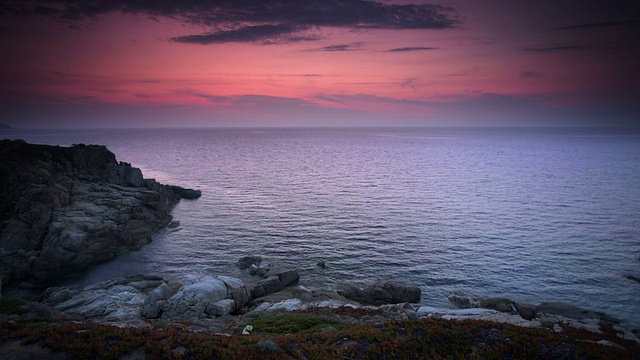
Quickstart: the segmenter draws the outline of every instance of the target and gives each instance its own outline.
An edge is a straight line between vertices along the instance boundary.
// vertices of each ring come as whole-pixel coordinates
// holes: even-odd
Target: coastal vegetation
[[[20,341],[23,347],[40,346],[52,350],[52,354],[63,354],[74,359],[98,358],[105,359],[134,358],[163,359],[228,359],[232,358],[289,359],[421,359],[535,359],[640,359],[640,348],[637,343],[619,338],[613,333],[596,333],[575,329],[558,333],[542,328],[526,328],[486,321],[468,320],[455,321],[442,319],[413,319],[378,322],[367,322],[367,310],[317,309],[267,315],[252,320],[253,330],[250,335],[241,335],[241,325],[229,333],[216,333],[204,331],[191,331],[189,323],[172,323],[156,329],[152,328],[120,327],[89,322],[76,322],[62,319],[44,322],[34,318],[21,318],[0,322],[0,345],[10,341]]]

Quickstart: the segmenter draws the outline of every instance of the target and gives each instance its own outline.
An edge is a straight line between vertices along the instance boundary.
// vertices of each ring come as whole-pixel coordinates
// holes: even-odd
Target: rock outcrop
[[[251,298],[249,291],[239,279],[225,276],[221,276],[215,277],[207,276],[194,283],[183,286],[178,292],[167,300],[162,311],[162,318],[171,320],[180,319],[192,320],[226,315],[243,307]]]
[[[338,291],[338,293],[346,298],[356,301],[362,304],[382,305],[387,304],[410,303],[420,303],[421,289],[417,287],[407,285],[393,281],[381,281],[368,287],[363,290],[354,286],[350,286]]]
[[[276,292],[281,290],[285,287],[295,283],[299,280],[300,277],[297,271],[289,270],[265,278],[259,282],[254,288],[252,292],[253,298],[259,298]]]
[[[48,288],[38,299],[44,304],[50,306],[61,315],[79,320],[108,321],[131,321],[141,319],[140,310],[144,303],[148,293],[167,283],[163,278],[152,276],[132,276],[124,278],[100,283],[83,289],[63,288]]]
[[[225,276],[212,277],[206,276],[192,283],[182,284],[170,282],[160,277],[137,275],[95,284],[84,289],[64,288],[48,288],[38,299],[41,303],[50,307],[59,315],[81,320],[104,321],[120,321],[127,322],[161,318],[170,321],[192,321],[223,316],[241,309],[251,298],[250,293],[242,281],[236,278]]]
[[[150,241],[151,235],[171,221],[171,209],[182,197],[195,198],[200,192],[172,186],[162,185],[151,179],[144,179],[140,170],[126,163],[118,163],[113,153],[103,146],[93,145],[78,145],[67,147],[28,144],[23,141],[1,140],[0,145],[0,277],[5,285],[13,282],[46,280],[57,277],[65,273],[82,269],[94,263],[105,261],[125,252],[139,248]]]

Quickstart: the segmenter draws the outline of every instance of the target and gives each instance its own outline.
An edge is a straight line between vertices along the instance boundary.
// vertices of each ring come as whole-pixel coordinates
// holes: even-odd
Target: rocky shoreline
[[[274,271],[258,262],[246,266],[248,261],[260,261],[259,256],[241,258],[236,264],[256,278],[255,285],[244,284],[242,280],[227,276],[206,276],[180,283],[155,276],[137,275],[104,282],[81,289],[69,287],[49,288],[23,308],[27,313],[36,318],[50,320],[63,318],[86,322],[97,322],[119,326],[153,329],[160,325],[175,323],[188,324],[188,330],[231,334],[240,325],[251,326],[252,319],[284,312],[308,311],[314,309],[353,309],[371,313],[364,322],[381,323],[393,320],[426,319],[465,320],[482,320],[509,324],[527,328],[547,329],[559,334],[568,329],[580,329],[596,333],[612,332],[622,339],[634,341],[640,345],[640,330],[622,327],[620,320],[601,312],[593,311],[562,303],[525,304],[502,298],[483,298],[452,295],[448,298],[458,309],[440,309],[420,304],[420,288],[394,281],[379,281],[365,288],[360,288],[347,284],[336,290],[307,288],[299,284],[300,276],[296,270]]]

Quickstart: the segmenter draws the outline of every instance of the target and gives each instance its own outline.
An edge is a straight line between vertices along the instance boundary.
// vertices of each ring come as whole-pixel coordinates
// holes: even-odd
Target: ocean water
[[[299,269],[303,286],[337,288],[342,284],[367,285],[379,279],[396,279],[421,287],[423,304],[450,309],[449,293],[486,296],[502,296],[524,302],[560,301],[604,312],[640,325],[640,284],[626,278],[630,273],[640,277],[640,133],[599,129],[424,129],[172,129],[45,131],[1,130],[0,138],[21,138],[30,142],[63,145],[78,143],[107,145],[119,159],[141,168],[144,175],[162,182],[203,190],[201,199],[180,201],[172,214],[181,224],[177,231],[161,231],[145,248],[95,267],[71,282],[81,285],[135,273],[155,274],[177,279],[194,278],[204,274],[237,276],[251,281],[233,265],[241,256],[258,254],[278,267]],[[317,261],[326,261],[326,269],[316,266]]]

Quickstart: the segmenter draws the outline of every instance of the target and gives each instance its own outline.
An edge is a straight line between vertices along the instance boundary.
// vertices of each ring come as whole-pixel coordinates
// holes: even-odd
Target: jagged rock
[[[179,186],[170,186],[170,187],[172,191],[180,196],[185,199],[196,199],[200,197],[201,197],[201,192],[200,190],[196,190],[183,188]]]
[[[152,291],[149,294],[146,298],[143,305],[142,304],[141,314],[143,318],[150,319],[160,318],[164,309],[167,300],[177,292],[172,290],[166,283],[162,283],[162,284]]]
[[[114,155],[105,146],[91,145],[79,145],[67,147],[28,144],[22,141],[1,140],[0,146],[0,277],[6,283],[49,279],[107,260],[148,243],[152,234],[169,223],[171,219],[170,211],[182,195],[175,192],[171,187],[162,185],[150,179],[143,179],[140,170],[125,163],[117,163]]]
[[[261,263],[263,259],[259,256],[245,256],[240,259],[236,262],[236,266],[237,266],[241,269],[246,269],[252,267],[252,265],[257,265]]]
[[[228,297],[234,301],[234,304],[231,311],[236,311],[243,307],[251,298],[251,294],[242,281],[236,278],[225,276],[218,276],[218,279],[222,280],[227,288]]]
[[[49,288],[38,298],[42,303],[49,306],[68,317],[84,320],[119,321],[139,320],[141,316],[141,309],[148,295],[147,293],[164,281],[157,277],[134,276],[108,281],[94,285],[82,290],[63,288]]]

